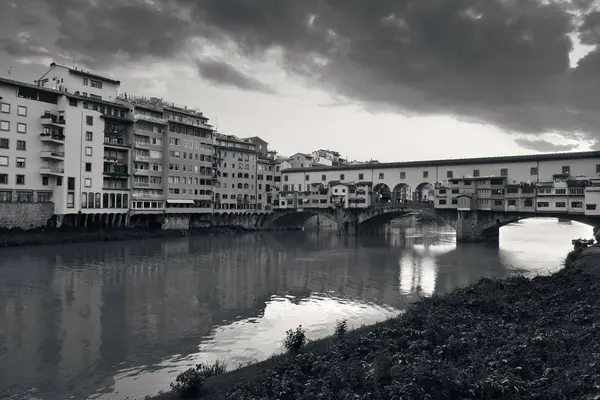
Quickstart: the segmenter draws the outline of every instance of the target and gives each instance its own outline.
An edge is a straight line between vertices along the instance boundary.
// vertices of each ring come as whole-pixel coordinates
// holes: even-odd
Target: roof
[[[78,75],[92,78],[119,85],[121,82],[118,80],[91,73],[87,71],[85,71],[78,69],[65,67],[65,66],[52,62],[49,67],[54,67],[56,66],[68,69],[70,73],[72,73]]]
[[[312,158],[314,157],[310,154],[299,152],[296,153],[289,157],[292,158],[297,155],[301,155],[307,158]]]
[[[557,160],[570,160],[596,158],[600,158],[600,151],[586,151],[582,152],[570,152],[522,155],[491,157],[468,158],[456,159],[445,159],[418,161],[410,161],[372,164],[345,165],[327,166],[319,166],[304,168],[290,168],[285,170],[286,173],[303,172],[332,171],[357,170],[358,169],[366,170],[370,169],[374,170],[394,168],[436,167],[443,166],[451,166],[475,164],[488,164],[507,163],[530,162]]]

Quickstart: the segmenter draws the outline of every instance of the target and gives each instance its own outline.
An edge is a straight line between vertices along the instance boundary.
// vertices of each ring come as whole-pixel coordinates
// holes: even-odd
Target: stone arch
[[[411,199],[410,187],[405,183],[399,183],[394,187],[392,195],[392,201],[395,202],[400,202],[407,201]]]
[[[372,204],[381,203],[386,203],[392,200],[392,194],[390,188],[387,184],[383,183],[379,183],[373,187],[372,194]]]
[[[416,187],[413,200],[420,201],[433,201],[435,197],[434,185],[428,182],[422,182]]]

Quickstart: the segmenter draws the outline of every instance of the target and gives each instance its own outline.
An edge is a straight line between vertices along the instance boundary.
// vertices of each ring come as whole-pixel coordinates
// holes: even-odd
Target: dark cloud
[[[232,65],[228,63],[210,59],[203,59],[205,60],[200,60],[196,63],[199,74],[206,79],[220,85],[234,86],[244,90],[255,91],[271,94],[275,94],[276,93],[274,89],[268,85],[244,73]]]
[[[217,45],[230,41],[237,43],[240,53],[251,58],[263,58],[269,49],[277,48],[283,51],[287,69],[342,97],[358,101],[369,109],[428,115],[449,114],[464,120],[494,124],[508,130],[529,133],[554,132],[586,134],[594,138],[600,122],[596,96],[600,89],[600,50],[594,50],[581,60],[577,68],[570,68],[569,55],[573,45],[569,36],[577,30],[583,42],[593,45],[599,43],[600,16],[591,10],[592,0],[377,0],[367,1],[327,0],[156,0],[152,1],[90,0],[45,0],[59,23],[59,47],[95,58],[99,66],[115,62],[115,53],[134,59],[174,56],[189,49],[189,38],[201,36]],[[235,70],[210,65],[199,72],[247,89],[258,83],[246,76],[240,78]]]
[[[567,144],[561,145],[552,143],[548,141],[541,139],[536,139],[518,138],[514,140],[519,146],[528,149],[543,152],[565,152],[574,150],[578,148],[578,145]]]

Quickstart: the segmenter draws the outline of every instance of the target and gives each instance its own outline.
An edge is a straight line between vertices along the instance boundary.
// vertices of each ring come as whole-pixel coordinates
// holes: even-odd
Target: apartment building
[[[54,202],[54,214],[63,215],[67,214],[124,213],[129,210],[129,150],[127,138],[133,122],[129,117],[127,108],[115,102],[120,81],[52,63],[48,71],[33,85],[4,79],[0,80],[2,102],[0,162],[6,172],[0,176],[4,201],[27,202]]]
[[[246,210],[258,210],[257,195],[257,145],[251,141],[242,139],[235,136],[216,133],[216,149],[218,160],[218,180],[215,186],[215,210],[227,210],[239,212]]]

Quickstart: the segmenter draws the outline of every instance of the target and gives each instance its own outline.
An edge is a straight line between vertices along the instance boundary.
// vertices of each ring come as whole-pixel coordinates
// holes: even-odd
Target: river
[[[281,349],[285,331],[302,324],[312,340],[332,334],[337,320],[346,318],[350,327],[377,322],[401,312],[410,302],[433,293],[444,293],[482,278],[504,277],[514,274],[547,274],[559,269],[575,237],[592,237],[592,228],[578,223],[560,223],[555,219],[533,219],[501,228],[499,246],[473,244],[456,246],[455,234],[449,227],[404,220],[378,236],[340,237],[331,232],[256,233],[237,236],[192,237],[156,240],[0,249],[0,399],[136,399],[167,389],[177,373],[200,361],[225,360],[231,366],[254,360],[262,360]]]

